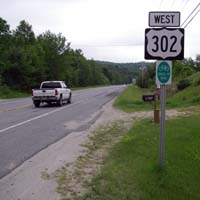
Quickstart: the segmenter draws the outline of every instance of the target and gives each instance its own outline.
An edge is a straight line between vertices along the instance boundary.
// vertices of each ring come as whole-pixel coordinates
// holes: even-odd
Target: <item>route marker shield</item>
[[[184,59],[184,29],[180,28],[173,29],[171,28],[148,28],[146,29],[145,30],[145,59],[151,59],[156,60],[154,59],[161,60],[180,60]]]

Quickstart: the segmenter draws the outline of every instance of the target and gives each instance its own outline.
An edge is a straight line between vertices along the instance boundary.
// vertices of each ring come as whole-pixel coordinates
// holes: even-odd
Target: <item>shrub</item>
[[[196,86],[200,85],[200,72],[195,73],[192,77],[191,75],[192,83],[195,87]]]
[[[177,84],[177,86],[178,90],[182,90],[190,86],[191,84],[191,82],[187,79],[184,79],[180,80]]]

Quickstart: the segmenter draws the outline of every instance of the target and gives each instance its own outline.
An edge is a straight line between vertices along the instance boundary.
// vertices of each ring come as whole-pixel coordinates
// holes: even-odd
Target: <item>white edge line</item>
[[[10,129],[12,129],[25,124],[30,122],[41,118],[49,115],[64,109],[67,108],[68,108],[81,102],[80,100],[79,102],[78,102],[74,104],[69,105],[65,107],[60,108],[47,113],[41,115],[30,119],[22,122],[15,125],[10,126],[4,129],[0,130],[0,133],[2,133]]]

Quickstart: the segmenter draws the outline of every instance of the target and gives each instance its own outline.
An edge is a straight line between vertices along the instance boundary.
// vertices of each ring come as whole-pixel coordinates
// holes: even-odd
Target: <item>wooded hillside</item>
[[[139,66],[130,67],[130,64],[116,64],[112,63],[95,61],[86,59],[81,49],[72,49],[69,42],[67,40],[61,33],[55,34],[50,31],[46,31],[46,32],[36,36],[30,24],[23,20],[18,25],[15,30],[10,30],[10,27],[4,19],[0,18],[0,88],[5,86],[22,92],[30,91],[31,88],[38,87],[41,81],[48,80],[64,80],[70,87],[99,85],[118,84],[130,83],[133,77],[137,76]]]

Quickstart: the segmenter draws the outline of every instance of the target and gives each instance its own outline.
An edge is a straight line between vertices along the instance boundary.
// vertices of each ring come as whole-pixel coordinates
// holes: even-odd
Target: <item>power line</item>
[[[182,24],[181,26],[183,26],[185,23],[191,16],[199,6],[200,5],[200,1],[198,4],[189,15]],[[199,11],[198,10],[198,12],[199,12]],[[195,16],[196,16],[196,15],[195,14]]]
[[[200,11],[200,8],[197,12],[191,19],[184,27],[185,29],[187,27],[196,16]]]

